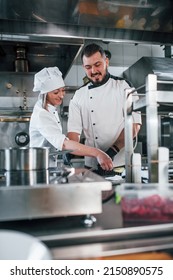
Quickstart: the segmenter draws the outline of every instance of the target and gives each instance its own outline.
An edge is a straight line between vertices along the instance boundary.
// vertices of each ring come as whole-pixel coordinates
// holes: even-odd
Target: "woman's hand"
[[[63,146],[63,150],[73,150],[72,154],[80,156],[87,156],[94,157],[97,159],[98,163],[102,169],[108,171],[113,169],[113,164],[112,160],[109,155],[108,155],[104,152],[101,150],[97,148],[88,146],[66,138],[64,141]]]

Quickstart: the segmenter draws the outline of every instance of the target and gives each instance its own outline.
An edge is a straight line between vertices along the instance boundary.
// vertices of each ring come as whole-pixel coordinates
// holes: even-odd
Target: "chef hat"
[[[50,67],[46,68],[43,68],[42,70],[35,74],[34,79],[34,86],[33,91],[39,91],[41,95],[42,94],[58,89],[65,86],[64,80],[63,80],[61,71],[57,68],[59,67]]]

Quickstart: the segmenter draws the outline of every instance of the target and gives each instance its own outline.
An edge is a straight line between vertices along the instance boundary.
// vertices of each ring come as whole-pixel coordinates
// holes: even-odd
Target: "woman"
[[[30,147],[49,147],[53,150],[59,151],[66,150],[74,150],[73,154],[80,156],[87,156],[96,158],[101,167],[105,170],[112,170],[113,164],[111,158],[107,154],[103,152],[99,149],[87,146],[82,144],[75,141],[69,140],[62,132],[62,128],[57,109],[57,106],[62,104],[62,101],[65,95],[65,85],[62,76],[62,74],[57,67],[48,67],[50,68],[45,68],[38,72],[34,77],[34,87],[33,91],[39,92],[38,100],[35,105],[33,111],[30,122],[30,126],[29,130],[30,136]]]

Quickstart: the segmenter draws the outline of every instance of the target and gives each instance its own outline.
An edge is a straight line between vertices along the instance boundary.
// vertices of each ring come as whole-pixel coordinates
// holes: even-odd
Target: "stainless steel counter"
[[[85,228],[83,222],[85,216],[68,217],[64,217],[23,221],[7,222],[0,222],[0,229],[14,229],[29,233],[37,237],[49,247],[54,259],[85,259],[105,257],[142,252],[169,251],[173,251],[173,223],[167,224],[157,224],[153,225],[149,224],[142,225],[138,224],[124,225],[122,219],[120,206],[115,204],[114,197],[103,205],[103,212],[100,214],[94,214],[94,216],[97,220],[93,227],[89,228]]]
[[[103,213],[99,215],[96,215],[97,221],[95,227],[88,229],[74,229],[67,232],[63,231],[56,234],[39,236],[39,239],[46,243],[51,250],[54,259],[79,259],[98,258],[109,257],[127,254],[149,252],[168,251],[173,252],[173,224],[157,224],[153,225],[149,224],[143,225],[136,224],[123,225],[120,206],[115,204],[113,199],[103,206]]]
[[[34,170],[22,171],[22,170],[11,172],[6,172],[4,176],[5,180],[3,182],[2,187],[0,184],[0,221],[10,221],[59,217],[85,215],[92,213],[102,213],[102,191],[112,191],[112,183],[84,168],[78,169],[70,168],[69,170],[56,168],[58,169],[39,171]],[[44,179],[45,181],[40,182],[40,178]]]

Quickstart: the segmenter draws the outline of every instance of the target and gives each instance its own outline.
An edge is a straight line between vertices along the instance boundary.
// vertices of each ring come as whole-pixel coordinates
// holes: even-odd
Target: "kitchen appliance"
[[[152,74],[149,74],[146,79],[146,94],[142,94],[138,100],[133,102],[132,107],[134,111],[140,111],[145,112],[146,120],[146,130],[147,158],[142,157],[143,161],[142,162],[148,165],[149,182],[156,183],[168,183],[169,165],[171,154],[168,147],[163,147],[159,140],[160,132],[159,127],[160,129],[159,115],[166,108],[165,112],[169,113],[172,109],[173,99],[172,91],[162,90],[157,90],[157,84],[165,84],[172,85],[173,81],[166,81],[158,80],[156,75]],[[132,128],[133,119],[132,116],[132,110],[128,112],[125,104],[125,112],[127,112],[125,115],[125,145],[126,171],[128,170],[126,178],[126,182],[142,182],[138,180],[138,176],[136,176],[137,181],[134,181],[132,174],[135,169],[135,164],[140,172],[141,167],[141,159],[139,164],[139,160],[135,161],[133,145]],[[137,89],[133,88],[130,92],[125,91],[127,95],[133,94]]]
[[[24,181],[16,184],[17,185],[9,184],[9,176],[19,176],[19,171],[12,173],[4,172],[1,178],[0,191],[0,221],[10,221],[31,219],[46,218],[70,216],[83,215],[88,215],[102,212],[102,191],[112,190],[112,186],[111,182],[107,181],[103,178],[86,169],[62,168],[50,168],[49,170],[41,171],[30,172],[27,174],[32,176],[37,174],[37,178],[42,175],[42,178],[46,178],[47,181],[42,183],[36,182],[32,183],[31,179],[24,183]]]
[[[142,57],[127,69],[123,73],[124,78],[131,81],[132,85],[136,88],[138,92],[141,97],[146,95],[147,88],[146,79],[149,74],[154,74],[157,78],[157,91],[163,91],[163,96],[167,97],[167,92],[173,92],[173,59],[166,57]],[[159,146],[167,147],[170,152],[170,158],[173,158],[173,140],[172,142],[173,137],[172,116],[173,105],[169,102],[165,102],[163,97],[162,104],[158,106],[158,119],[159,127],[158,125],[159,137]],[[140,151],[144,158],[147,156],[147,144],[146,139],[147,141],[146,133],[147,135],[146,116],[146,112],[142,108],[142,125],[138,137],[138,141],[141,145],[141,149]]]
[[[49,52],[49,46],[55,44],[58,49],[57,53],[60,59],[63,59],[63,62],[57,60],[56,65],[61,65],[63,74],[67,72],[67,62],[66,57],[72,55],[75,45],[80,38],[99,39],[106,42],[115,41],[137,42],[165,44],[172,44],[172,4],[171,0],[150,1],[144,0],[126,0],[122,1],[98,0],[76,0],[72,1],[64,0],[63,2],[60,0],[33,0],[31,5],[29,0],[25,0],[22,6],[20,0],[15,0],[11,1],[1,0],[0,21],[1,19],[1,33],[2,41],[8,40],[12,41],[15,40],[19,42],[23,41],[44,42],[49,44],[44,49],[44,53],[47,57],[46,62],[52,61],[52,56],[54,52]],[[6,48],[0,48],[1,57],[5,56]],[[37,56],[36,59],[39,63],[43,58]],[[74,42],[74,46],[69,48],[68,45],[72,45]]]
[[[8,116],[3,117],[5,116],[0,117],[0,139],[1,137],[0,145],[0,149],[2,149],[12,147],[28,147],[30,139],[29,138],[29,119],[31,118],[15,117],[10,117],[10,112]],[[11,110],[13,110],[12,107]]]
[[[33,107],[38,97],[34,95],[32,91],[33,85],[33,73],[23,72],[1,72],[0,79],[0,139],[1,137],[0,146],[1,149],[12,147],[27,147],[29,144],[29,122]]]
[[[22,45],[18,44],[16,48],[16,54],[15,67],[15,71],[18,72],[28,72],[29,70],[27,57],[26,59],[26,49],[24,45]]]

